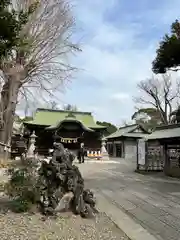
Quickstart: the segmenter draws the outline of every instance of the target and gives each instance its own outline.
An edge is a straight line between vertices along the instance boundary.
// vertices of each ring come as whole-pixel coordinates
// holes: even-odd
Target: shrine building
[[[53,141],[61,142],[64,146],[64,147],[75,151],[79,149],[81,143],[83,142],[86,150],[89,151],[96,151],[100,150],[101,146],[101,141],[104,132],[106,128],[105,126],[101,126],[96,123],[91,113],[89,112],[69,111],[38,108],[35,113],[33,120],[24,122],[24,135],[26,136],[30,135],[34,131],[37,137],[36,140],[36,148],[38,153],[44,155],[48,154],[49,149],[53,148]]]

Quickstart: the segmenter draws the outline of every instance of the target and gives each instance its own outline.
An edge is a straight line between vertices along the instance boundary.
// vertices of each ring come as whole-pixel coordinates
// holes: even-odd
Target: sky
[[[131,98],[137,94],[137,83],[142,80],[146,79],[152,75],[151,64],[155,57],[156,49],[160,40],[161,40],[165,33],[169,32],[171,23],[180,16],[180,0],[113,0],[73,0],[73,13],[76,19],[76,31],[74,38],[80,45],[82,52],[78,53],[72,62],[79,70],[74,77],[61,98],[63,103],[76,105],[80,111],[91,111],[96,120],[107,121],[119,125],[123,121],[129,121],[134,111],[135,104]]]
[[[134,111],[135,104],[132,99],[138,91],[136,86],[138,82],[152,76],[151,63],[155,57],[156,49],[164,34],[170,31],[170,26],[173,21],[179,17],[180,0],[135,0],[76,0],[73,10],[76,18],[76,27],[77,31],[76,36],[81,45],[82,52],[77,55],[74,61],[75,65],[80,69],[64,94],[63,100],[68,103],[75,104],[81,111],[91,111],[97,120],[108,121],[119,125],[123,121],[129,121]]]

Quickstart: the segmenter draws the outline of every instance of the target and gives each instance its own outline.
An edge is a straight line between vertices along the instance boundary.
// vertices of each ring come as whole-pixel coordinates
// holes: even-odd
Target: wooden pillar
[[[137,151],[136,152],[136,170],[139,170],[139,149],[138,145],[139,143],[139,139],[137,139],[136,143],[136,147]]]
[[[122,157],[125,158],[125,140],[123,138],[122,143]]]
[[[116,157],[116,145],[113,140],[113,157]]]

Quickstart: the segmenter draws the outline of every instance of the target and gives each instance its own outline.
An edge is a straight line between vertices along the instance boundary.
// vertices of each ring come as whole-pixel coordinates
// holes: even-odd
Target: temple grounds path
[[[144,239],[149,240],[161,239],[168,240],[170,239],[175,240],[180,240],[180,180],[162,176],[164,174],[142,175],[134,172],[134,165],[126,160],[122,159],[120,160],[110,159],[116,161],[116,163],[86,163],[79,166],[85,179],[86,186],[95,190],[97,197],[99,210],[106,213],[131,239],[138,240]]]

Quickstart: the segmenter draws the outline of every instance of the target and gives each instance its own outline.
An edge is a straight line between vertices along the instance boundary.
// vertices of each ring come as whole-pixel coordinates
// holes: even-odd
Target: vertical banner
[[[145,165],[146,163],[146,143],[145,139],[139,139],[138,142],[138,164],[141,165]]]

